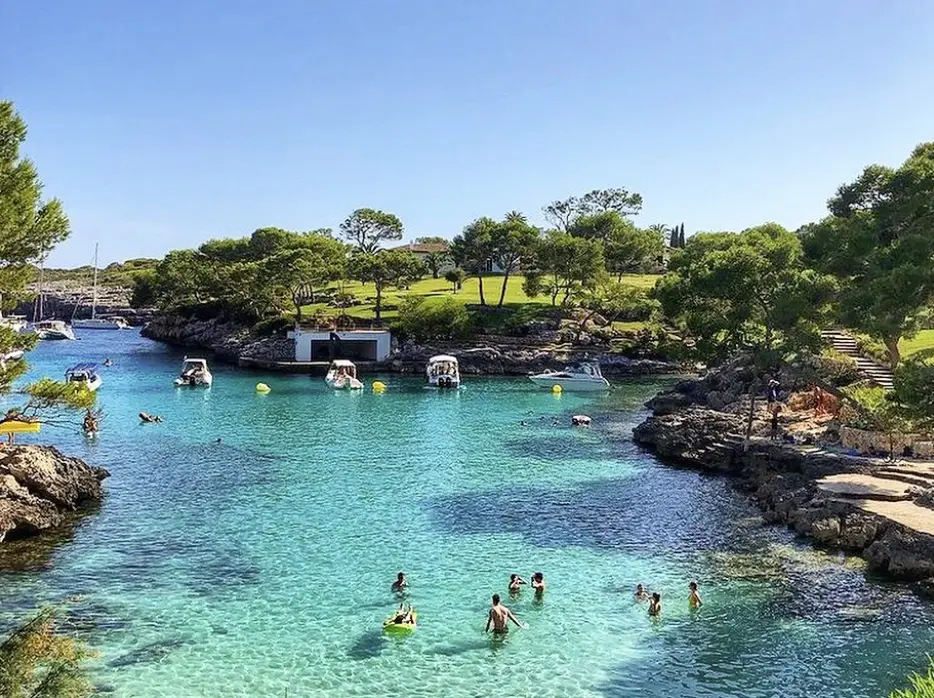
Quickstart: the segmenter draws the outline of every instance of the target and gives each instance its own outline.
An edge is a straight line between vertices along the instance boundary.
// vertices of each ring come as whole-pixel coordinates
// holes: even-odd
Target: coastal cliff
[[[680,381],[673,390],[661,393],[646,404],[654,413],[634,429],[633,440],[673,464],[732,476],[737,487],[751,495],[768,522],[785,524],[820,545],[860,554],[867,560],[870,570],[898,580],[924,580],[923,589],[934,589],[934,470],[934,464],[919,462],[894,463],[885,460],[851,455],[834,446],[835,422],[806,409],[784,416],[782,428],[790,438],[770,441],[766,410],[756,411],[751,440],[744,444],[748,402],[742,398],[752,374],[750,368],[734,364],[701,379]],[[788,372],[782,380],[792,391],[805,387],[804,381]]]
[[[29,536],[61,525],[69,514],[79,509],[84,504],[99,501],[102,497],[102,481],[110,474],[105,469],[88,465],[78,458],[66,456],[53,447],[45,446],[25,445],[21,446],[5,446],[0,449],[0,541]]]
[[[680,373],[682,369],[679,364],[643,358],[630,358],[599,344],[564,341],[553,332],[546,335],[521,337],[482,335],[460,342],[394,343],[394,350],[389,359],[374,366],[376,370],[398,373],[422,373],[429,357],[443,353],[458,357],[461,372],[466,375],[526,375],[531,372],[562,369],[568,364],[583,360],[598,361],[605,375],[618,376]],[[303,366],[289,366],[294,360],[294,345],[292,340],[279,336],[259,336],[244,326],[215,319],[202,320],[166,314],[154,317],[142,330],[143,336],[177,346],[211,352],[218,360],[233,364],[276,370],[305,370]]]

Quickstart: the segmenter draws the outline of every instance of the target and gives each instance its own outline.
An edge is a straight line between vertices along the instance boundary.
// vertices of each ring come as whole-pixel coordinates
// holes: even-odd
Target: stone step
[[[853,499],[887,501],[904,501],[910,499],[909,484],[890,479],[853,473],[826,476],[817,482],[818,488],[832,495],[846,499]]]
[[[885,469],[874,471],[874,475],[880,478],[893,480],[919,487],[926,488],[934,487],[934,480],[893,469]]]

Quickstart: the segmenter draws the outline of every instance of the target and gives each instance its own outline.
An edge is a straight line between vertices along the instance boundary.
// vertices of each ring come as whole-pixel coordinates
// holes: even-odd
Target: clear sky
[[[685,222],[687,231],[737,229],[772,219],[792,228],[820,216],[833,189],[871,162],[899,164],[917,142],[934,139],[934,3],[929,0],[389,0],[93,0],[6,0],[0,4],[0,99],[12,99],[30,127],[25,152],[37,162],[48,195],[63,198],[74,232],[49,261],[57,266],[87,263],[98,240],[103,263],[193,246],[210,237],[243,235],[265,225],[300,230],[335,227],[356,207],[382,208],[401,216],[407,236],[456,234],[472,218],[519,209],[538,221],[543,203],[592,189],[622,185],[645,196],[640,224]]]

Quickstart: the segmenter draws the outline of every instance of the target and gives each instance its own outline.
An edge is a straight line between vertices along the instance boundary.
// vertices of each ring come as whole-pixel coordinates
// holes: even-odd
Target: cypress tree
[[[680,226],[679,240],[678,244],[679,248],[685,248],[685,233],[684,226],[683,222]]]

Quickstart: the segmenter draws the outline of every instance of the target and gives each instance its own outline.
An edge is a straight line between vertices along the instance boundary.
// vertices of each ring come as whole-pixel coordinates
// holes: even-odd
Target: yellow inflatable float
[[[266,383],[260,382],[255,387],[257,393],[268,393],[272,390]]]
[[[0,422],[0,435],[10,435],[28,433],[36,433],[40,432],[41,426],[40,422],[32,421],[9,420]]]
[[[562,386],[557,384],[552,387],[552,391],[555,395],[560,394],[564,391],[563,390]]]
[[[408,616],[411,618],[411,622],[395,622],[399,614],[395,613],[387,618],[383,623],[383,628],[384,632],[399,634],[406,634],[414,631],[417,627],[417,613],[414,609],[410,609]]]
[[[381,381],[373,381],[372,388],[374,392],[382,392],[387,388],[386,384]]]

